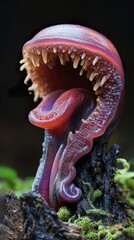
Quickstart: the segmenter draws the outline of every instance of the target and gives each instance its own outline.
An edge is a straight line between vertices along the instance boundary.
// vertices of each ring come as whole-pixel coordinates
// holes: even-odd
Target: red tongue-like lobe
[[[82,105],[88,100],[92,97],[89,94],[89,92],[83,89],[78,89],[74,88],[66,91],[62,90],[57,90],[49,94],[45,97],[43,99],[41,103],[35,109],[30,112],[29,117],[30,122],[35,125],[42,128],[47,129],[55,129],[60,127],[60,133],[62,125],[64,130],[65,125],[68,121],[68,120],[75,110],[77,108]]]

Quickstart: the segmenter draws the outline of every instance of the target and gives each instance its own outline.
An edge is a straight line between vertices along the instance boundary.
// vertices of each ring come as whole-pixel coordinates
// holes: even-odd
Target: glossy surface
[[[56,209],[61,206],[66,202],[71,203],[77,202],[81,197],[81,191],[78,187],[74,185],[73,181],[76,175],[75,163],[84,155],[90,152],[92,148],[94,139],[103,135],[107,128],[114,126],[120,113],[123,103],[124,81],[124,74],[120,58],[113,44],[105,37],[93,30],[77,25],[57,25],[45,29],[40,32],[31,40],[26,43],[23,48],[23,57],[21,70],[26,69],[28,74],[24,82],[27,83],[31,78],[33,85],[29,87],[29,91],[34,91],[35,96],[34,98],[35,102],[39,97],[43,98],[42,102],[29,114],[29,120],[35,125],[45,130],[44,153],[33,185],[33,189],[40,192],[49,205]]]

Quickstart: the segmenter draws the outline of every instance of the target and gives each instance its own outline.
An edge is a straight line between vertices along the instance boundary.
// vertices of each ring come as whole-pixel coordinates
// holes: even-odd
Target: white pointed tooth
[[[94,72],[92,72],[89,78],[90,81],[93,81],[94,77],[98,75],[98,73]]]
[[[64,56],[67,62],[68,60],[69,62],[69,56],[67,52],[64,54]]]
[[[20,71],[22,71],[27,67],[29,63],[28,62],[24,63],[20,68]]]
[[[40,53],[41,53],[39,49],[37,47],[37,54],[40,55]]]
[[[88,121],[84,119],[82,119],[82,123],[86,125],[88,125]]]
[[[75,70],[78,66],[80,59],[81,58],[77,55],[74,60],[73,64],[73,68],[75,68]]]
[[[46,50],[44,49],[42,49],[42,55],[43,61],[46,65],[47,63],[47,56],[48,54]]]
[[[71,53],[71,58],[74,59],[75,57],[75,53]]]
[[[34,83],[28,88],[28,91],[34,91],[38,85]]]
[[[34,56],[36,55],[32,54],[31,53],[30,59],[34,67],[36,67],[35,59]]]
[[[80,64],[82,66],[83,66],[85,62],[85,58],[84,60],[83,58]]]
[[[79,73],[79,74],[81,77],[84,71],[84,69],[82,67]]]
[[[59,53],[59,57],[61,65],[65,65],[66,61],[62,55],[60,54]]]
[[[68,54],[71,54],[72,50],[73,49],[69,49],[68,52]]]
[[[71,130],[68,134],[67,143],[68,146],[71,142],[73,138],[73,134]]]
[[[40,65],[39,59],[40,60],[38,55],[35,55],[35,61],[36,67],[39,67]]]
[[[81,59],[84,59],[86,55],[86,53],[82,53]]]
[[[105,77],[104,75],[101,81],[100,86],[102,87],[107,80],[108,78],[109,77],[105,75]]]
[[[57,53],[57,48],[55,47],[53,47],[53,52],[56,53]]]
[[[39,92],[36,92],[34,98],[34,102],[38,102],[37,101],[39,97]]]
[[[90,72],[88,71],[86,75],[87,78],[91,77],[90,76]]]
[[[85,68],[85,71],[88,65],[88,61],[86,60],[83,66],[84,70]]]
[[[99,116],[99,112],[95,111],[96,112],[93,112],[94,117],[98,117]]]
[[[24,82],[24,84],[27,84],[30,79],[31,79],[30,74],[28,74],[25,79]]]
[[[26,59],[22,59],[21,61],[20,59],[20,64],[22,64],[26,62]]]
[[[32,91],[36,88],[34,88],[34,84],[32,84],[28,89],[28,91]]]
[[[61,65],[63,61],[63,59],[61,53],[59,53],[58,55]]]
[[[101,102],[99,97],[97,97],[96,101],[98,106],[101,106]]]
[[[100,87],[100,83],[101,82],[97,81],[94,86],[93,89],[95,91]]]
[[[93,61],[93,63],[92,61],[93,67],[97,62],[99,58],[100,57],[96,56]]]

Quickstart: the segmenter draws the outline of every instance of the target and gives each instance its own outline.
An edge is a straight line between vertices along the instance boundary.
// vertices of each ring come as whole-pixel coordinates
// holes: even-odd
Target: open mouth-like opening
[[[29,48],[24,54],[24,58],[20,63],[24,63],[21,68],[22,71],[25,67],[28,73],[24,83],[27,83],[31,79],[33,84],[29,87],[28,91],[34,91],[35,96],[33,101],[37,101],[39,97],[43,98],[42,97],[50,92],[60,89],[64,89],[67,90],[73,88],[83,88],[91,92],[92,95],[99,95],[99,91],[98,93],[97,90],[101,91],[101,87],[104,85],[108,78],[108,71],[107,73],[108,62],[104,62],[101,57],[91,53],[87,52],[82,49],[76,49],[76,47],[70,46],[71,47],[66,46],[59,44],[61,45],[50,45],[46,47],[38,46]]]
[[[27,76],[23,83],[27,83],[31,78],[32,84],[28,89],[30,92],[34,91],[34,101],[38,101],[38,98],[43,98],[49,94],[61,90],[68,91],[72,89],[84,89],[86,94],[86,90],[90,98],[85,104],[85,110],[83,105],[81,109],[77,107],[78,111],[77,112],[81,112],[81,115],[78,113],[76,119],[80,117],[78,126],[77,123],[73,131],[78,131],[82,123],[86,123],[86,120],[89,116],[95,107],[98,106],[98,110],[101,105],[100,98],[103,86],[107,81],[109,77],[108,68],[111,69],[110,63],[109,63],[100,56],[96,54],[86,50],[78,48],[74,45],[69,46],[60,43],[56,45],[52,44],[46,45],[39,44],[30,46],[24,50],[24,58],[20,63],[24,63],[21,68],[22,71],[25,67],[27,70]],[[43,103],[40,107],[40,111],[36,111],[36,121],[33,115],[30,115],[30,121],[37,126],[42,126],[37,123],[37,118],[41,120],[41,114],[39,116],[39,112],[41,113],[41,109],[43,109]],[[52,106],[56,100],[56,97],[51,94],[51,100],[47,105],[47,110],[52,108]],[[97,110],[92,113],[97,117],[100,114]],[[49,125],[42,125],[46,128],[53,128]],[[82,108],[84,109],[82,112]]]

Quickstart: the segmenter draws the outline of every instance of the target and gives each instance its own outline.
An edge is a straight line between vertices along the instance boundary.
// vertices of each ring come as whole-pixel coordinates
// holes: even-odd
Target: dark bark
[[[82,232],[79,226],[62,222],[54,211],[48,207],[40,195],[34,192],[30,192],[22,196],[20,200],[16,197],[14,193],[8,192],[5,197],[6,201],[6,212],[3,223],[4,224],[0,224],[0,240],[63,240],[61,239],[68,240],[82,240]]]
[[[82,234],[81,230],[78,226],[73,224],[63,223],[58,217],[56,213],[52,209],[48,207],[42,198],[37,194],[33,192],[32,193],[24,194],[21,198],[21,207],[24,215],[24,219],[25,225],[24,223],[25,228],[25,232],[27,237],[27,240],[54,240],[63,240],[61,239],[68,240],[82,240]]]
[[[98,220],[102,219],[103,223],[110,225],[122,222],[123,224],[127,224],[127,218],[125,214],[125,204],[118,199],[117,194],[117,188],[114,182],[115,171],[116,165],[116,159],[118,155],[120,150],[118,145],[114,144],[108,151],[107,148],[107,144],[110,134],[111,133],[107,131],[101,138],[94,142],[94,146],[91,152],[78,161],[76,167],[77,171],[77,175],[75,181],[76,185],[81,189],[83,193],[81,201],[77,204],[76,208],[76,212],[81,215],[85,215],[88,209],[90,219],[94,220]],[[103,211],[99,211],[100,208]]]
[[[3,224],[0,224],[0,240],[25,240],[24,233],[23,221],[24,222],[22,211],[21,213],[20,208],[20,203],[15,194],[11,192],[10,192],[6,194],[5,198],[6,212],[4,218]]]

